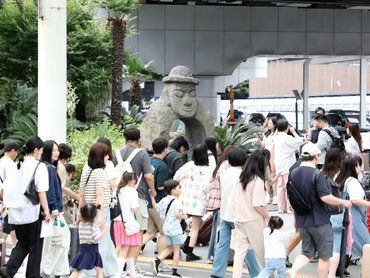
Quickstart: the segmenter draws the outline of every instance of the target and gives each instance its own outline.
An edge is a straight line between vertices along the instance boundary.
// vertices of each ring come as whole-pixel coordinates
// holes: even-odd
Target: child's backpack
[[[118,164],[115,166],[116,177],[116,182],[117,186],[119,184],[123,173],[126,172],[133,172],[132,165],[131,167],[131,162],[134,158],[141,150],[140,148],[136,148],[136,149],[132,151],[132,152],[129,156],[125,161],[123,161],[120,150],[117,150],[115,153]],[[138,183],[140,182],[139,180]]]
[[[330,137],[332,141],[331,145],[330,145],[329,149],[325,150],[327,151],[330,149],[337,148],[340,152],[343,160],[344,159],[346,158],[346,154],[345,145],[343,140],[342,137],[334,137],[330,131],[331,130],[325,129],[322,130],[327,133]]]

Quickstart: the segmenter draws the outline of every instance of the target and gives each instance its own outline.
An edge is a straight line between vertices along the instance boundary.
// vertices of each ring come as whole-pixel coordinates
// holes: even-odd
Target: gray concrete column
[[[309,66],[311,62],[311,59],[307,59],[304,63],[303,68],[303,128],[301,129],[306,130],[307,130],[309,125],[309,108],[308,101],[310,92],[309,83]]]
[[[367,86],[367,58],[365,58],[361,56],[360,59],[360,123],[361,127],[366,127],[367,124],[366,119],[367,110],[366,106]]]
[[[215,121],[219,122],[220,110],[220,96],[216,92],[224,92],[223,83],[220,79],[214,76],[196,76],[199,80],[199,84],[197,87],[197,96],[208,109],[212,114]]]
[[[67,102],[66,98],[67,86],[67,43],[66,10],[66,0],[39,0],[38,39],[38,134],[43,140],[52,139],[59,143],[66,142],[66,135],[67,119],[66,108]]]

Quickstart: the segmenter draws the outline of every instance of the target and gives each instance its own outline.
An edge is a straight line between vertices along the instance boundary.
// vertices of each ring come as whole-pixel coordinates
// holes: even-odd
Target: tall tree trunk
[[[124,41],[126,29],[126,23],[121,19],[116,18],[111,20],[112,25],[111,29],[112,35],[112,72],[111,81],[112,91],[111,110],[111,114],[112,120],[114,124],[119,125],[122,123],[122,113],[121,109],[122,95],[122,84],[124,49]]]
[[[132,85],[129,92],[129,104],[130,108],[134,105],[138,106],[140,111],[142,107],[142,90],[140,86],[141,82],[139,81],[132,81]]]

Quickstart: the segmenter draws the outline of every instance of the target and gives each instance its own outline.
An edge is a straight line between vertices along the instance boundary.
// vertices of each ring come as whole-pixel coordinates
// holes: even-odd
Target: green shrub
[[[96,142],[99,137],[104,136],[108,138],[111,142],[113,151],[123,146],[124,142],[122,131],[115,125],[110,122],[108,118],[104,118],[103,120],[97,123],[91,124],[82,130],[75,130],[71,131],[68,135],[68,145],[72,148],[73,152],[71,163],[76,166],[77,173],[75,178],[71,185],[73,190],[77,190],[79,183],[81,174],[83,167],[87,160],[88,154],[91,146]]]

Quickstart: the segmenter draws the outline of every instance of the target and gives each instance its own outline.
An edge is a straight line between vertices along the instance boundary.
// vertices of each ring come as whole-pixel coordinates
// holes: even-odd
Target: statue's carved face
[[[194,84],[184,83],[169,83],[164,85],[166,90],[167,90],[169,98],[169,103],[172,109],[179,118],[185,118],[194,117],[197,111],[198,105],[196,97],[196,90]]]

